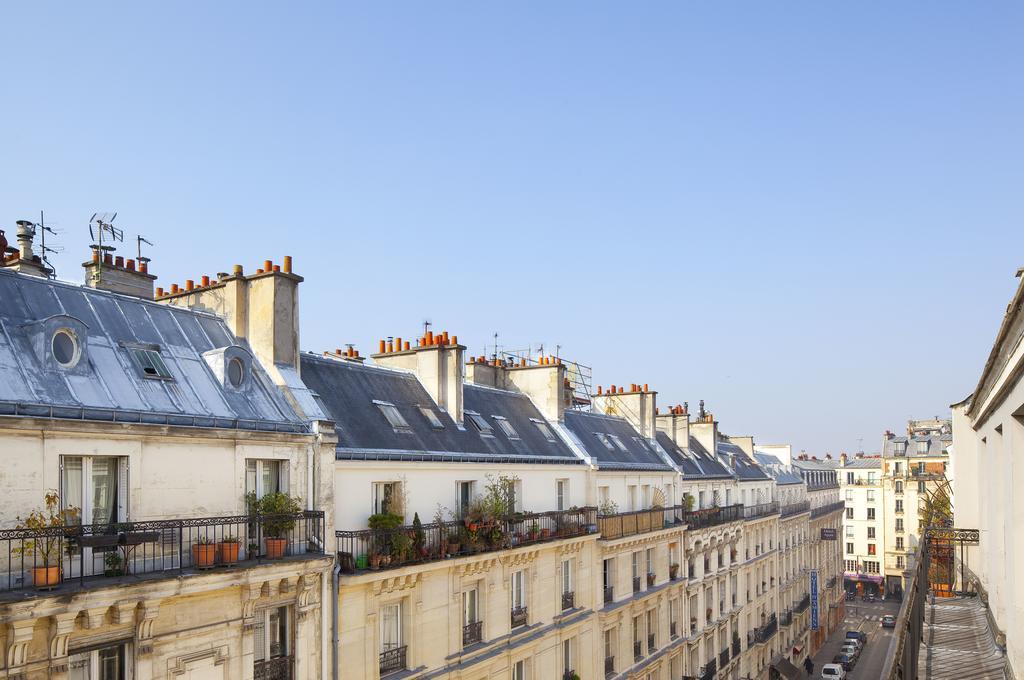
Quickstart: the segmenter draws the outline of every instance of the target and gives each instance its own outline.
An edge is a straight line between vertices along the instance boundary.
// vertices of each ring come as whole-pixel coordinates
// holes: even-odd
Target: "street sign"
[[[819,628],[819,612],[818,589],[818,570],[810,570],[810,604],[811,620],[810,625],[811,629],[817,631]]]
[[[821,540],[837,540],[837,530],[834,528],[827,528],[821,528],[820,532],[820,536]]]

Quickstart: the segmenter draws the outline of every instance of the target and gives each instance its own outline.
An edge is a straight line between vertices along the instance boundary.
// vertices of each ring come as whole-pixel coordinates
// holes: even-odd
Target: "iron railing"
[[[716,659],[711,659],[707,664],[700,669],[698,673],[700,680],[713,680],[717,671]]]
[[[641,641],[635,639],[633,646],[634,660],[639,662],[642,658],[642,646]]]
[[[791,609],[787,609],[781,614],[780,619],[780,626],[787,626],[791,624],[793,620],[793,612]]]
[[[724,668],[728,665],[730,657],[729,648],[727,647],[719,654],[718,664],[720,668]]]
[[[741,652],[741,641],[738,636],[734,636],[732,642],[732,655],[734,658],[739,656]]]
[[[468,646],[482,641],[482,621],[476,621],[463,625],[463,646]]]
[[[526,606],[512,608],[510,617],[511,621],[511,628],[514,628],[527,625],[528,609]]]
[[[614,600],[614,590],[613,586],[605,586],[603,596],[604,603],[612,603]]]
[[[254,661],[254,680],[291,680],[293,676],[293,668],[294,658],[291,656],[283,656],[260,661]]]
[[[779,513],[779,503],[776,501],[767,503],[744,507],[743,512],[744,519],[749,520],[768,516]]]
[[[406,660],[407,646],[404,645],[386,650],[380,653],[379,658],[379,673],[381,676],[400,671],[405,669],[407,664]]]
[[[251,515],[70,525],[37,529],[0,529],[0,592],[44,587],[58,591],[70,587],[80,587],[95,579],[161,574],[171,577],[186,571],[247,566],[270,559],[307,555],[323,555],[325,526],[323,511],[305,511],[292,514]]]
[[[754,640],[756,644],[765,643],[773,637],[777,631],[778,627],[778,622],[775,614],[771,614],[768,618],[765,624],[755,629],[754,634]]]
[[[798,614],[803,612],[809,607],[810,603],[810,598],[809,594],[805,594],[802,598],[793,608],[793,611]]]
[[[589,533],[597,516],[596,508],[578,508],[568,510],[514,515],[500,520],[481,522],[462,520],[423,524],[419,526],[408,525],[386,529],[368,529],[349,531],[336,531],[342,573],[353,573],[367,569],[384,569],[460,556],[506,549],[518,546],[573,537]]]
[[[653,654],[656,649],[655,634],[649,634],[647,639],[648,653]]]
[[[804,512],[810,511],[810,502],[808,501],[801,502],[793,503],[782,506],[780,510],[781,517],[787,517]]]
[[[742,504],[708,508],[697,510],[687,510],[685,506],[679,505],[598,516],[597,521],[602,539],[613,539],[650,532],[685,524],[691,529],[705,528],[742,519]]]
[[[604,664],[605,675],[608,676],[615,674],[615,656],[609,656],[605,657]]]
[[[812,519],[845,509],[845,501],[839,501],[830,504],[811,509],[810,519]]]
[[[674,638],[677,637],[677,625],[676,621],[671,621],[670,624],[670,637]]]
[[[561,600],[562,610],[568,610],[574,608],[575,604],[575,595],[573,591],[563,592]]]

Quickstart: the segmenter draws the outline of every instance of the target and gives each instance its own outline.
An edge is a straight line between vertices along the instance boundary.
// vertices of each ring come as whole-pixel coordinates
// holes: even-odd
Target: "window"
[[[80,357],[79,347],[77,337],[74,332],[66,328],[61,328],[54,333],[51,340],[51,351],[54,359],[61,368],[73,368],[77,363]]]
[[[471,411],[465,411],[465,415],[475,426],[482,436],[493,436],[493,428],[479,413]]]
[[[855,476],[853,472],[847,472],[847,484],[854,484],[855,482]]]
[[[564,640],[562,645],[563,667],[563,673],[565,677],[568,677],[574,669],[573,656],[573,640],[571,639]]]
[[[459,517],[466,517],[469,507],[473,499],[475,482],[471,481],[460,481],[456,483],[457,485],[457,505]]]
[[[478,588],[473,588],[463,592],[463,626],[467,626],[480,620],[478,609]]]
[[[404,647],[404,638],[402,608],[401,602],[382,605],[380,612],[379,624],[380,632],[380,653],[385,654]]]
[[[917,493],[922,494],[926,492],[925,486],[925,482],[923,481],[919,481],[917,487]]]
[[[567,506],[568,492],[568,480],[564,479],[560,479],[556,481],[556,510],[565,510]]]
[[[612,628],[604,631],[604,654],[606,661],[606,669],[610,666],[611,670],[614,671],[614,663],[616,647],[616,630]]]
[[[237,388],[242,387],[245,381],[246,373],[246,366],[242,359],[238,357],[232,357],[228,362],[226,369],[226,375],[228,382],[232,387]]]
[[[857,572],[857,562],[854,560],[845,560],[845,571],[850,572]]]
[[[870,520],[874,520],[875,518],[875,509],[873,508],[867,508],[867,519]]]
[[[618,436],[613,434],[609,434],[608,438],[612,440],[617,448],[622,452],[627,452],[629,451],[622,441]]]
[[[570,558],[561,562],[561,574],[562,594],[573,593],[573,564],[574,560]]]
[[[145,378],[168,380],[173,379],[162,358],[159,349],[149,349],[130,347],[129,351],[133,359]]]
[[[537,428],[547,441],[552,442],[556,442],[556,437],[548,425],[544,422],[538,419],[530,418],[531,422],[534,423]]]
[[[895,493],[899,494],[903,493],[903,482],[901,481],[896,481],[895,484]]]
[[[505,417],[494,414],[493,418],[497,423],[499,427],[508,439],[512,440],[516,440],[520,439],[518,433]]]
[[[612,451],[616,450],[614,446],[608,437],[608,436],[603,433],[594,433],[598,439],[608,450]]]
[[[375,400],[374,403],[386,418],[389,423],[396,432],[411,432],[411,428],[406,420],[398,410],[394,404]]]
[[[512,670],[512,680],[527,680],[526,669],[526,664],[525,660],[520,660],[515,663]]]
[[[896,549],[902,550],[904,546],[904,544],[903,537],[896,537]]]
[[[906,453],[906,442],[894,442],[894,455],[899,456],[904,456]]]
[[[854,509],[852,508],[846,508],[846,518],[851,520],[854,519]]]
[[[917,454],[927,454],[929,450],[929,440],[922,440],[917,442]]]
[[[247,494],[254,493],[257,499],[261,498],[268,493],[288,491],[287,474],[288,468],[287,461],[255,459],[246,459],[246,472],[245,489]]]
[[[854,496],[853,491],[848,489],[846,492],[846,501],[852,501],[854,500]]]
[[[629,485],[627,488],[628,506],[627,510],[631,512],[639,509],[637,506],[637,489],[636,485]]]
[[[896,521],[895,526],[895,530],[898,532],[903,532],[904,528],[903,521],[903,519],[899,518]]]
[[[872,543],[868,543],[868,555],[875,555],[876,553],[876,544]]]
[[[404,516],[404,509],[402,503],[401,482],[373,482],[373,514],[391,514]]]
[[[902,464],[899,462],[895,462],[894,465],[894,474],[899,475],[901,472]]]
[[[647,611],[647,621],[646,619],[648,638],[648,653],[653,653],[657,646],[655,637],[657,628],[656,619],[656,612],[653,608]]]
[[[874,490],[867,490],[866,498],[867,502],[874,502],[875,500]]]
[[[901,569],[904,568],[905,564],[904,559],[902,556],[897,556],[896,559],[896,564],[897,568]]]
[[[639,660],[642,656],[642,617],[638,615],[633,617],[632,628],[633,633],[634,655],[635,659]]]
[[[444,430],[444,424],[433,409],[423,406],[417,406],[423,416],[430,424],[433,429],[438,430]]]
[[[640,570],[641,554],[639,551],[631,552],[631,575],[634,580],[640,578]]]
[[[610,490],[608,486],[599,486],[598,491],[599,507],[604,508],[610,506]]]
[[[655,571],[654,564],[654,551],[652,548],[648,548],[645,555],[646,561],[646,573],[649,575],[654,575]]]
[[[614,558],[603,559],[603,586],[606,592],[614,588]]]
[[[845,528],[845,533],[846,537],[853,537],[854,535],[854,529],[852,526],[848,525]]]
[[[879,563],[876,561],[864,561],[864,571],[867,573],[879,573]]]
[[[867,536],[870,540],[871,539],[875,538],[875,527],[868,527],[867,530]]]
[[[130,677],[129,672],[129,663],[125,660],[131,658],[127,643],[121,643],[83,652],[71,652],[69,656],[68,671],[67,676],[68,680],[126,680]]]
[[[854,543],[850,542],[846,542],[846,550],[847,554],[853,554],[854,552]]]
[[[904,512],[903,511],[903,501],[898,499],[895,502],[895,512],[900,513]]]
[[[67,511],[71,508],[78,508],[79,512],[73,523],[103,524],[127,521],[129,517],[128,488],[129,459],[125,457],[97,456],[63,456],[61,460],[61,491],[62,511]]]
[[[876,473],[873,471],[871,471],[867,473],[867,483],[873,486],[876,482]]]
[[[282,606],[258,610],[255,614],[255,624],[253,630],[254,652],[254,662],[257,667],[274,659],[290,656],[291,652],[289,629],[290,624],[289,607]]]

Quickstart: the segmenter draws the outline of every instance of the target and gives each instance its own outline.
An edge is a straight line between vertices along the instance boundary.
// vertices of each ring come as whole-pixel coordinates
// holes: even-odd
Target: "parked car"
[[[851,601],[855,600],[856,596],[856,593],[852,591],[847,591],[845,595],[846,602],[847,601]]]
[[[845,680],[846,676],[846,671],[840,664],[827,664],[822,667],[820,678],[823,680]]]
[[[850,639],[855,639],[859,640],[862,644],[866,644],[868,637],[866,633],[861,631],[855,630],[847,630],[845,634],[845,638]]]
[[[856,658],[846,654],[838,654],[833,659],[833,663],[841,665],[845,671],[849,671],[856,665]]]
[[[881,626],[884,628],[896,628],[896,617],[892,615],[884,615],[881,620]]]
[[[876,596],[872,593],[867,593],[863,595],[863,601],[866,602],[872,603],[876,601]]]
[[[859,655],[861,650],[859,645],[854,640],[850,640],[843,645],[840,651],[840,654],[844,654],[856,659]]]

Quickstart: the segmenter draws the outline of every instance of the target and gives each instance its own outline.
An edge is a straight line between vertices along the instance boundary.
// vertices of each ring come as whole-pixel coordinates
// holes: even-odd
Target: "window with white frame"
[[[128,457],[103,456],[62,456],[60,460],[62,511],[66,512],[70,523],[103,524],[127,521],[129,517],[129,461]],[[73,508],[78,510],[77,516],[67,511]]]
[[[570,673],[575,670],[574,666],[573,649],[574,643],[573,639],[565,639],[562,644],[562,655],[563,673],[565,677],[569,677]]]
[[[468,514],[469,507],[474,497],[475,482],[471,480],[466,481],[459,481],[455,483],[457,487],[456,492],[457,496],[456,505],[460,519]]]
[[[393,481],[387,482],[374,482],[372,487],[373,491],[373,514],[391,514],[404,516],[404,509],[402,499],[401,482]]]
[[[481,620],[479,617],[479,597],[477,587],[472,588],[463,592],[463,626],[467,626]]]
[[[646,484],[641,486],[641,505],[640,509],[647,509],[651,507],[651,486]]]
[[[504,416],[494,415],[491,417],[494,419],[498,426],[508,439],[513,440],[519,440],[520,438],[517,431],[515,429]]]
[[[481,436],[488,437],[493,436],[493,428],[482,415],[476,412],[465,410],[465,416],[474,424]]]
[[[73,651],[69,652],[67,680],[129,680],[133,677],[131,659],[130,643],[125,642],[105,645],[97,649],[92,649],[85,651]]]
[[[380,610],[379,618],[380,636],[380,653],[385,653],[404,647],[403,614],[402,602],[396,602],[383,605]]]
[[[253,629],[254,655],[254,663],[257,668],[271,664],[272,660],[291,656],[291,619],[289,606],[262,608],[255,612],[255,621]]]
[[[561,562],[561,575],[562,593],[566,594],[574,592],[573,585],[574,558],[569,558]]]
[[[568,499],[568,479],[558,479],[556,482],[556,509],[561,511],[567,509]]]
[[[545,438],[548,442],[555,442],[556,438],[548,424],[538,419],[530,418],[531,421]]]
[[[395,405],[389,402],[374,400],[373,402],[384,416],[395,432],[412,432],[411,428],[403,415],[399,411]]]
[[[617,628],[609,628],[604,631],[604,654],[606,661],[606,665],[611,666],[611,669],[614,670],[617,645]]]
[[[651,575],[655,574],[654,559],[654,548],[647,548],[645,554],[645,558],[646,574]]]
[[[280,460],[254,459],[246,459],[246,474],[245,485],[247,494],[254,493],[257,500],[269,493],[282,492],[287,493],[289,488],[288,483],[288,462]]]
[[[628,507],[628,511],[632,512],[638,509],[637,504],[637,489],[636,485],[628,485],[627,489]]]
[[[527,668],[525,660],[519,660],[513,665],[511,679],[514,680],[527,680]]]
[[[526,581],[525,577],[526,573],[524,569],[512,573],[510,582],[511,598],[511,608],[514,610],[520,610],[526,608],[527,604]]]

